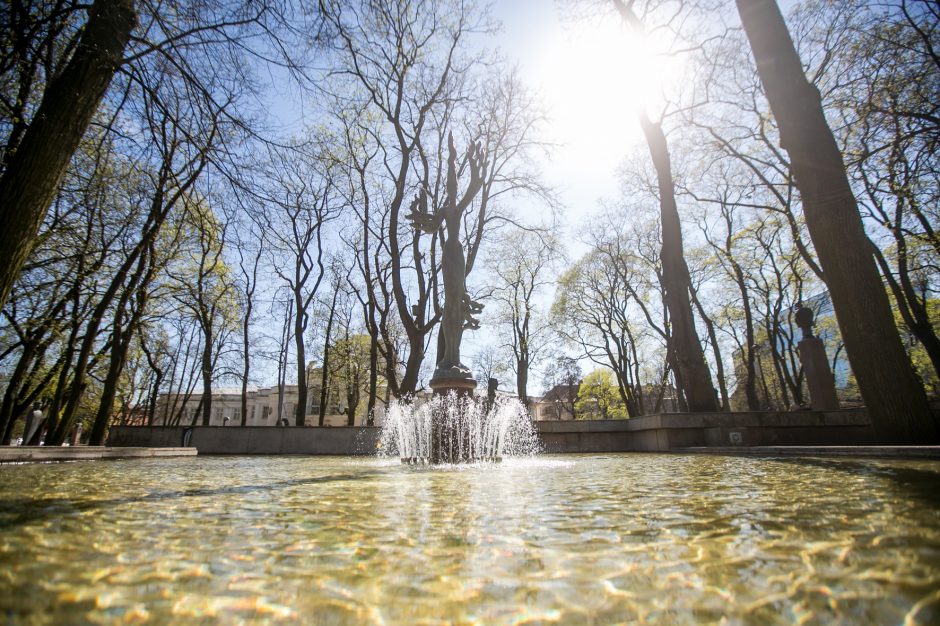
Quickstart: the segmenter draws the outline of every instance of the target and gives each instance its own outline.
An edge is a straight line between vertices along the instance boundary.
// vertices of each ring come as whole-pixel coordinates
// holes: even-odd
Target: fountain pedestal
[[[473,460],[470,436],[471,430],[468,423],[468,405],[473,399],[473,393],[478,383],[471,377],[445,377],[436,375],[429,383],[434,395],[448,400],[440,403],[431,418],[430,460],[431,464],[469,462]]]

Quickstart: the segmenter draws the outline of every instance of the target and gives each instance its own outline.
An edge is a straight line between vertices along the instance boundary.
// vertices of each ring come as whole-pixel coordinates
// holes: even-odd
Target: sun
[[[660,116],[664,100],[679,84],[684,71],[682,60],[658,53],[667,48],[658,42],[644,41],[622,26],[620,17],[613,13],[574,17],[556,7],[563,3],[546,3],[557,8],[546,10],[544,0],[515,0],[498,4],[506,29],[501,43],[510,58],[515,59],[523,81],[537,96],[545,121],[540,127],[540,139],[552,145],[546,156],[539,158],[539,167],[546,180],[552,181],[564,206],[565,221],[573,226],[585,222],[600,201],[612,199],[621,193],[617,172],[625,157],[635,152],[646,150],[637,112],[646,109],[653,118]],[[522,200],[518,209],[535,217],[543,213],[542,206]]]
[[[542,52],[542,94],[550,121],[549,132],[557,142],[577,146],[596,157],[614,156],[616,160],[623,155],[625,147],[635,144],[642,137],[636,115],[643,109],[654,118],[658,116],[668,94],[678,81],[682,68],[682,59],[658,53],[654,42],[630,32],[618,19],[609,17],[605,21],[583,22],[567,26],[546,42]]]

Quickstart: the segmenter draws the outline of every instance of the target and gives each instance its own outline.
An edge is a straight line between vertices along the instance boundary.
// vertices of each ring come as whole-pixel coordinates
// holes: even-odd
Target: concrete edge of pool
[[[545,453],[587,453],[656,452],[768,455],[879,456],[883,457],[940,458],[940,446],[879,446],[866,411],[851,409],[835,411],[792,411],[709,413],[672,413],[648,415],[627,420],[542,421],[535,424]],[[152,448],[177,447],[185,444],[197,448],[200,455],[374,455],[380,448],[381,427],[333,427],[209,426],[205,427],[121,426],[110,429],[109,445]]]
[[[194,447],[126,447],[92,446],[1,446],[0,450],[0,464],[5,463],[40,462],[140,458],[169,457],[180,457],[197,456],[198,450]]]
[[[751,447],[692,447],[650,452],[661,453],[770,457],[837,457],[860,458],[929,459],[940,459],[940,446],[755,446]],[[88,460],[150,458],[190,457],[199,455],[196,447],[182,448],[112,447],[77,446],[67,447],[36,447],[14,446],[0,448],[0,465],[7,463],[54,462]]]
[[[881,458],[912,459],[940,459],[940,446],[757,446],[753,447],[694,447],[674,450],[678,453],[746,456],[822,457]]]

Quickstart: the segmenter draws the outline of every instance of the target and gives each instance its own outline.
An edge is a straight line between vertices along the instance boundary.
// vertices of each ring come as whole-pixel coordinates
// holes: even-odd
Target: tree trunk
[[[161,367],[157,360],[148,348],[141,328],[138,327],[139,338],[141,350],[144,354],[150,369],[153,375],[153,382],[148,392],[147,413],[147,426],[153,426],[155,422],[156,413],[159,395],[159,391],[165,376],[165,368]]]
[[[329,369],[330,344],[332,332],[332,328],[335,316],[336,304],[338,288],[334,292],[328,318],[324,342],[324,353],[321,371],[320,403],[318,421],[318,426],[323,427],[325,423],[325,419],[328,399]]]
[[[366,426],[374,426],[374,416],[376,401],[378,382],[378,342],[376,337],[370,335],[369,369],[368,398],[366,418]]]
[[[241,392],[241,415],[240,426],[247,426],[248,391],[247,390],[250,370],[249,335],[249,321],[251,306],[249,302],[243,324],[243,338],[244,344]]]
[[[887,261],[881,251],[875,248],[874,252],[876,260],[881,269],[883,275],[894,295],[900,313],[908,330],[923,346],[937,375],[940,376],[940,340],[930,320],[926,299],[923,302],[913,287],[906,268],[899,267],[900,278],[895,278]]]
[[[248,393],[247,389],[248,385],[250,369],[250,349],[249,338],[250,320],[252,309],[252,299],[253,287],[250,292],[246,294],[246,309],[242,327],[243,333],[243,354],[241,390],[241,415],[240,426],[247,426]]]
[[[52,399],[46,411],[46,426],[52,432],[57,424],[68,389],[68,373],[77,348],[80,323],[77,303],[72,311],[71,327],[63,355],[60,359],[61,366],[57,375],[57,382],[55,386]]]
[[[703,306],[697,296],[696,289],[690,288],[690,296],[705,325],[711,346],[715,361],[716,375],[720,400],[720,410],[725,411],[730,411],[730,399],[727,388],[720,346],[717,339],[717,335],[714,322],[708,317]]]
[[[59,75],[50,81],[34,117],[0,179],[0,309],[5,305],[13,284],[31,251],[41,224],[71,159],[118,67],[136,21],[132,0],[95,0],[89,12],[89,17],[72,57]]]
[[[684,257],[680,222],[675,199],[670,160],[666,138],[660,125],[652,122],[645,113],[641,113],[640,121],[657,175],[661,214],[662,240],[661,258],[663,267],[664,302],[669,312],[677,378],[681,385],[689,411],[718,411],[717,400],[711,377],[695,327],[689,295],[691,281]]]
[[[159,391],[162,384],[164,374],[162,370],[154,370],[154,381],[150,392],[150,396],[148,402],[148,409],[147,426],[155,426],[155,418],[159,395]]]
[[[157,231],[153,225],[143,231],[142,240],[136,244],[112,278],[110,284],[93,311],[84,330],[85,334],[82,340],[68,393],[64,398],[65,408],[57,424],[54,422],[56,415],[52,413],[49,418],[49,445],[61,445],[65,440],[72,427],[82,395],[87,384],[85,379],[94,361],[92,354],[102,319],[119,291],[123,287],[131,268]],[[64,378],[60,378],[60,384],[64,383]],[[54,401],[53,406],[58,406]],[[56,428],[52,428],[54,423]]]
[[[9,445],[12,437],[12,430],[16,420],[14,407],[31,362],[35,353],[36,345],[32,342],[27,342],[24,346],[22,355],[6,383],[6,387],[0,407],[0,445]]]
[[[419,378],[420,370],[424,357],[424,341],[425,335],[421,334],[420,330],[415,329],[408,332],[408,337],[409,351],[404,372],[400,382],[399,389],[400,394],[405,395],[413,395],[416,391]]]
[[[108,371],[103,386],[103,392],[89,438],[89,445],[96,446],[103,445],[105,434],[112,415],[114,402],[120,377],[123,372],[132,338],[139,325],[147,303],[147,291],[156,273],[155,260],[155,251],[151,243],[141,255],[136,272],[117,305],[114,318],[111,342],[111,358]],[[131,299],[135,289],[138,301],[131,303],[130,316],[126,325],[122,329],[122,323],[125,313],[125,308]]]
[[[297,354],[297,404],[295,410],[295,426],[300,427],[305,426],[305,420],[308,390],[306,372],[305,341],[304,336],[306,328],[307,313],[303,306],[301,295],[298,291],[295,295],[297,311],[295,318],[295,343]]]
[[[753,317],[749,296],[743,272],[738,264],[734,262],[735,279],[742,297],[742,304],[745,320],[745,351],[743,356],[745,361],[745,391],[748,409],[753,411],[758,410],[760,405],[756,385],[756,350]]]
[[[294,299],[288,299],[288,310],[284,321],[278,355],[278,370],[277,377],[278,395],[276,425],[280,427],[283,417],[286,374],[288,357],[291,322],[293,314]]]
[[[96,446],[102,445],[109,421],[112,413],[120,376],[123,370],[133,328],[123,328],[124,308],[126,301],[118,303],[114,317],[111,341],[111,356],[107,373],[103,383],[102,395],[89,438],[89,445]],[[130,321],[129,326],[134,323]]]
[[[212,391],[211,387],[213,372],[213,348],[214,334],[210,318],[204,327],[204,343],[201,360],[201,370],[203,385],[202,399],[200,405],[202,412],[202,426],[209,426],[211,419],[212,397]]]
[[[807,80],[783,18],[774,0],[737,0],[738,10],[756,60],[760,78],[779,129],[781,145],[789,154],[797,188],[801,193],[806,223],[824,273],[849,360],[873,423],[880,444],[932,444],[940,442],[940,425],[930,410],[924,390],[901,343],[887,296],[872,254],[872,245],[866,236],[855,198],[850,187],[841,153],[825,118],[818,90]]]
[[[360,396],[360,392],[361,380],[358,363],[354,365],[350,361],[350,373],[347,391],[347,426],[351,427],[355,426],[355,422]],[[353,374],[353,368],[355,371]]]
[[[516,376],[517,392],[519,399],[526,408],[528,410],[530,406],[530,400],[527,393],[528,370],[529,368],[528,357],[517,360],[517,371]]]
[[[723,252],[731,265],[734,278],[740,294],[745,324],[745,337],[741,357],[743,361],[745,378],[744,382],[745,396],[748,410],[755,411],[760,410],[760,401],[757,390],[756,371],[756,363],[757,355],[753,314],[749,293],[743,269],[731,256],[731,248],[732,226],[730,220],[727,220],[728,234]],[[772,337],[769,341],[773,341]]]
[[[254,260],[252,271],[250,277],[242,263],[242,271],[245,278],[245,312],[242,322],[243,344],[243,362],[241,392],[241,426],[246,426],[248,417],[247,413],[248,405],[248,385],[250,370],[250,327],[254,301],[253,297],[257,287],[257,272],[263,248],[260,244]]]

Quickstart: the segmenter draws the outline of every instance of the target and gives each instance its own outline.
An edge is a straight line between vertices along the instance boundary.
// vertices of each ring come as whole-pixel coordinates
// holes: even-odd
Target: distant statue
[[[486,406],[485,412],[488,414],[494,405],[495,403],[498,387],[498,379],[491,377],[488,378]]]
[[[464,252],[460,239],[460,225],[464,214],[481,188],[485,177],[487,164],[480,143],[472,143],[468,149],[465,163],[470,169],[469,185],[461,198],[457,199],[457,154],[451,133],[448,138],[449,151],[446,196],[443,204],[433,213],[428,211],[427,193],[423,189],[411,206],[411,211],[407,216],[416,229],[426,233],[433,234],[446,224],[446,232],[442,234],[443,243],[442,266],[444,293],[444,309],[441,330],[444,340],[443,356],[437,364],[434,379],[471,377],[470,370],[460,362],[460,346],[463,330],[479,328],[479,321],[474,316],[482,311],[483,306],[470,298],[466,288],[466,264]]]
[[[810,395],[812,409],[819,411],[836,410],[840,407],[835,385],[835,381],[830,369],[823,340],[813,334],[814,318],[814,312],[809,307],[801,306],[794,314],[795,321],[802,332],[803,338],[798,343],[798,350],[805,374],[805,378]]]

